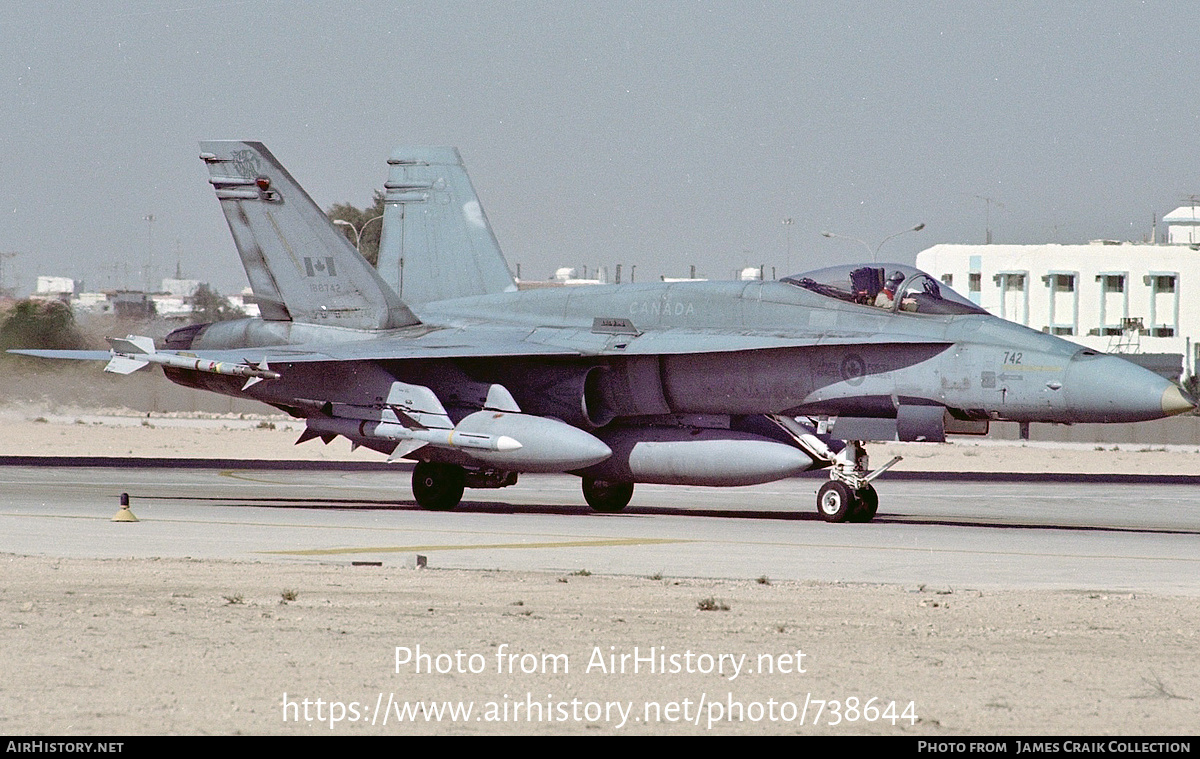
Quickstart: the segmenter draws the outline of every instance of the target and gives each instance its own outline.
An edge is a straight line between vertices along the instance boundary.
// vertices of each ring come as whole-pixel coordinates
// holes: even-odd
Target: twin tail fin
[[[257,142],[229,141],[203,141],[201,155],[230,228],[263,318],[368,330],[392,329],[417,324],[419,320],[358,252],[264,145]]]

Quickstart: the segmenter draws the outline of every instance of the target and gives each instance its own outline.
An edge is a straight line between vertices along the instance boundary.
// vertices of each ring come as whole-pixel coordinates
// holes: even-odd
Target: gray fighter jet
[[[896,460],[871,471],[862,441],[943,441],[947,433],[985,432],[988,422],[1125,422],[1154,419],[1192,410],[1196,402],[1176,386],[1133,364],[991,316],[922,271],[894,264],[831,268],[774,281],[653,283],[518,291],[455,148],[397,149],[390,158],[379,266],[371,268],[263,144],[216,140],[200,144],[204,161],[262,313],[260,318],[186,327],[172,332],[161,346],[142,336],[111,340],[111,352],[16,351],[49,358],[108,359],[107,371],[126,373],[157,363],[174,383],[265,402],[307,422],[299,442],[342,436],[392,457],[416,460],[411,486],[418,505],[439,511],[457,506],[465,489],[513,485],[521,472],[568,472],[581,476],[584,498],[597,511],[616,512],[628,505],[636,482],[740,487],[785,478],[805,470],[828,467],[830,476],[817,495],[817,511],[828,522],[869,522],[879,506],[872,480]]]

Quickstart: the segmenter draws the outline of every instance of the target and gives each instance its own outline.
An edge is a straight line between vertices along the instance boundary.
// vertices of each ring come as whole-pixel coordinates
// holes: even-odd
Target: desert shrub
[[[27,299],[16,302],[2,318],[3,322],[0,326],[0,351],[16,348],[43,349],[82,349],[85,345],[85,340],[78,328],[69,305],[58,301],[44,301]]]

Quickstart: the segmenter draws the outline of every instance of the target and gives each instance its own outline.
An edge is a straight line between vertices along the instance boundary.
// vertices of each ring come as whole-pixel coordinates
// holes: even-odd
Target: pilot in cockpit
[[[885,309],[891,309],[895,303],[896,293],[904,279],[904,273],[900,271],[894,271],[877,295],[874,301],[874,306]],[[910,298],[903,298],[901,302],[901,309],[916,311],[916,303]]]

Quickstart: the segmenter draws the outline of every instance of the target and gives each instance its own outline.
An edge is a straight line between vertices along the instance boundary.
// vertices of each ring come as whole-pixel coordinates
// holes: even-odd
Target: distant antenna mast
[[[990,209],[992,204],[996,205],[998,209],[1005,210],[1005,205],[989,197],[978,195],[974,195],[974,197],[985,201],[986,244],[992,244],[992,233],[990,225]]]
[[[4,264],[5,260],[9,260],[19,255],[17,252],[5,252],[0,254],[0,298],[7,294],[4,282]]]
[[[145,292],[148,293],[152,292],[153,263],[153,223],[155,219],[154,214],[147,214],[144,218],[148,225],[147,248],[147,262],[145,276]]]

